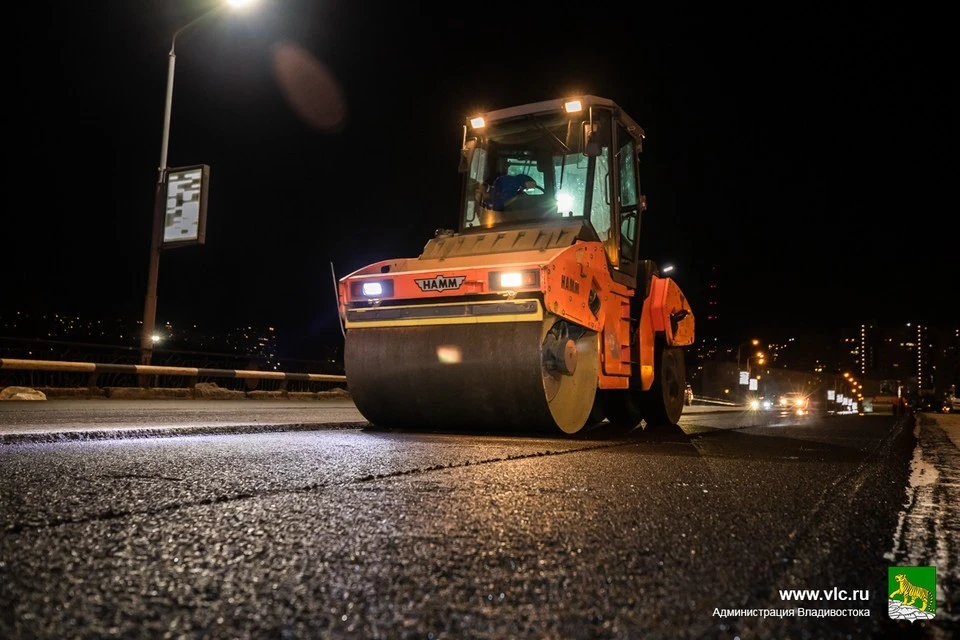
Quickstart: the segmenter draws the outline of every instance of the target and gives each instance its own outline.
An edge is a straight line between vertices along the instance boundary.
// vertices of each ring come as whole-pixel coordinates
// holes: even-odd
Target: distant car
[[[774,407],[773,401],[768,398],[760,396],[760,397],[751,399],[749,402],[750,409],[756,411],[768,411],[773,409]]]
[[[932,396],[921,396],[917,402],[916,409],[921,412],[950,413],[952,409],[952,402],[944,398]]]
[[[788,392],[781,395],[778,399],[777,404],[777,408],[782,411],[800,412],[804,412],[810,409],[810,401],[808,396],[801,392]]]
[[[692,386],[688,384],[685,389],[685,404],[689,406],[693,404],[694,399],[694,395],[693,391]]]

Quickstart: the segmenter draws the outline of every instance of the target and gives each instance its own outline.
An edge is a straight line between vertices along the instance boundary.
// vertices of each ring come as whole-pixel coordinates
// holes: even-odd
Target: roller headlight
[[[381,283],[377,282],[368,282],[362,284],[362,294],[366,296],[374,297],[383,295],[383,287]]]
[[[361,298],[371,299],[388,298],[393,297],[393,281],[388,279],[383,279],[379,280],[367,280],[355,281],[351,283],[351,293],[354,299]]]
[[[501,290],[512,290],[538,288],[540,284],[539,269],[529,269],[518,271],[490,272],[489,288],[494,291]]]
[[[506,272],[500,274],[500,284],[501,288],[517,288],[521,287],[523,283],[522,274],[519,272]]]

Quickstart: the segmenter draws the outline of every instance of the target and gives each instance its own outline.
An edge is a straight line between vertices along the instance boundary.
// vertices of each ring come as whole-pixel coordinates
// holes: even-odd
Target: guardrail
[[[161,376],[183,378],[189,380],[188,386],[195,386],[200,379],[263,380],[279,381],[281,390],[285,390],[287,382],[338,383],[346,383],[345,375],[248,370],[124,364],[80,362],[0,358],[0,370],[62,372],[87,374],[87,387],[98,387],[98,377],[102,374],[125,374],[138,377],[144,387],[157,386],[151,383],[151,376],[155,379]]]

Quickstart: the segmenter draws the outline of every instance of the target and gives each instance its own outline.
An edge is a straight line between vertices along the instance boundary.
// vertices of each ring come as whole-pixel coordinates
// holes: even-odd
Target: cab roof
[[[590,107],[597,106],[608,108],[616,112],[629,131],[636,137],[642,139],[645,135],[643,129],[622,109],[612,100],[598,96],[588,95],[581,95],[514,106],[501,109],[474,114],[466,119],[469,124],[471,119],[480,116],[488,123],[512,119],[526,115],[537,115],[556,112],[565,109],[565,104],[573,100],[580,100],[584,111],[588,111]]]

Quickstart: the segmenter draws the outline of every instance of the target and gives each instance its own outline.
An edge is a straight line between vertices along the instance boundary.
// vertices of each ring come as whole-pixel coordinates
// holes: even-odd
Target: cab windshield
[[[463,229],[488,228],[563,219],[589,219],[592,212],[609,211],[607,155],[588,156],[580,152],[582,120],[560,113],[525,117],[507,121],[491,123],[482,129],[474,131],[476,144],[466,176],[462,212]]]

